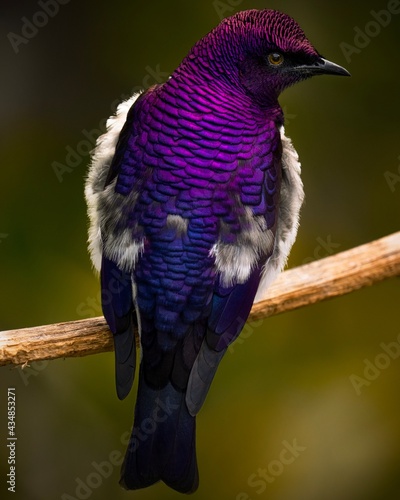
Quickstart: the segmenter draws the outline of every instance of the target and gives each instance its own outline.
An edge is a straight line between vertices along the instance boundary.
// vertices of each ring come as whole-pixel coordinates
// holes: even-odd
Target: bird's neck
[[[212,102],[219,105],[213,107],[212,112],[217,113],[225,113],[232,109],[238,117],[242,116],[245,118],[251,116],[255,119],[262,121],[266,118],[274,120],[279,126],[283,121],[283,115],[276,95],[267,95],[265,99],[258,99],[245,88],[239,75],[239,68],[232,62],[240,57],[234,53],[236,46],[232,45],[227,48],[224,40],[211,46],[206,36],[195,45],[171,76],[170,80],[166,83],[166,87],[172,87],[182,95],[186,94],[188,104],[196,98],[196,94],[207,95]]]
[[[194,65],[182,63],[163,86],[162,91],[171,98],[175,97],[187,109],[212,113],[216,115],[230,115],[240,121],[263,124],[266,120],[276,122],[278,128],[283,122],[283,112],[277,100],[269,103],[257,103],[252,96],[248,94],[241,88],[237,88],[223,78],[211,78],[208,72],[196,69]]]

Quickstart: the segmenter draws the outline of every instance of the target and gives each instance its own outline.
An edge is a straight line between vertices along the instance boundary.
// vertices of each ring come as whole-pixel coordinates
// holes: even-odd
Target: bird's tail
[[[140,369],[139,386],[136,404],[134,426],[122,468],[120,484],[125,488],[130,490],[147,487],[160,480],[164,481],[168,486],[182,493],[192,493],[198,488],[198,474],[195,445],[195,418],[189,414],[185,400],[185,391],[179,390],[169,383],[161,389],[153,389],[147,383]]]

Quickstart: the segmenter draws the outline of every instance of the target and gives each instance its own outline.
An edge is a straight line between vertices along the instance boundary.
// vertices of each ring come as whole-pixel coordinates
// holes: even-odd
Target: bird
[[[94,267],[100,275],[103,314],[114,337],[116,392],[122,400],[130,392],[137,369],[138,382],[133,429],[121,470],[120,486],[129,490],[144,488],[161,481],[180,493],[194,493],[199,483],[195,437],[196,417],[203,404],[218,367],[229,346],[239,335],[249,315],[253,302],[259,300],[285,265],[299,227],[299,215],[304,196],[299,159],[290,139],[285,135],[283,112],[277,99],[285,88],[316,75],[350,75],[346,69],[322,57],[293,18],[281,11],[252,9],[239,12],[227,18],[197,42],[165,82],[157,84],[121,103],[107,123],[107,131],[98,139],[92,155],[85,186],[89,218],[89,251]],[[136,369],[135,329],[139,335],[140,361]]]

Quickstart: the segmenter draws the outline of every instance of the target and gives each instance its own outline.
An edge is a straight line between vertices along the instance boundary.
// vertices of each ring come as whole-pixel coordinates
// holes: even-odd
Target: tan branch
[[[263,300],[254,305],[248,321],[261,319],[348,293],[363,287],[368,286],[388,278],[400,275],[400,232],[324,259],[286,271],[270,286]],[[0,365],[28,363],[32,361],[87,355],[113,350],[112,336],[103,317],[0,332]]]

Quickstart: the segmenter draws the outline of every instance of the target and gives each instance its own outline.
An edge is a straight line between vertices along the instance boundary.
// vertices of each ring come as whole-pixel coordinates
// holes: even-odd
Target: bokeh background
[[[302,161],[306,198],[299,234],[289,262],[290,267],[353,247],[398,230],[400,192],[399,95],[400,14],[383,15],[385,26],[371,25],[373,11],[387,10],[388,0],[319,2],[315,0],[224,0],[124,1],[102,2],[70,0],[25,43],[10,42],[10,32],[20,36],[25,17],[43,23],[36,13],[42,9],[37,1],[2,2],[1,15],[0,141],[1,175],[0,222],[1,330],[84,318],[101,315],[97,279],[92,272],[86,249],[87,223],[83,187],[91,146],[117,103],[138,88],[166,79],[196,41],[218,23],[221,17],[248,8],[278,8],[295,17],[322,55],[348,68],[353,78],[319,77],[286,91],[280,99],[287,116],[287,133],[291,136]],[[393,279],[356,293],[269,319],[248,329],[222,363],[198,422],[197,442],[201,484],[193,499],[346,500],[376,500],[400,498],[400,356],[357,391],[351,377],[364,377],[365,359],[373,363],[383,351],[380,343],[399,343],[399,280]],[[135,390],[125,402],[116,400],[112,352],[89,357],[34,363],[24,371],[6,366],[0,369],[0,488],[6,495],[6,387],[17,388],[17,492],[12,498],[35,500],[108,499],[173,500],[182,496],[160,484],[144,491],[127,492],[118,487],[119,466],[105,464],[126,450],[120,438],[131,428]],[[291,464],[278,465],[285,441],[301,448]],[[372,36],[354,41],[356,27]],[[345,54],[342,43],[352,45],[357,51]],[[96,476],[96,464],[103,464],[104,477]],[[261,479],[264,469],[274,481]],[[59,172],[60,165],[67,165],[69,171]]]

